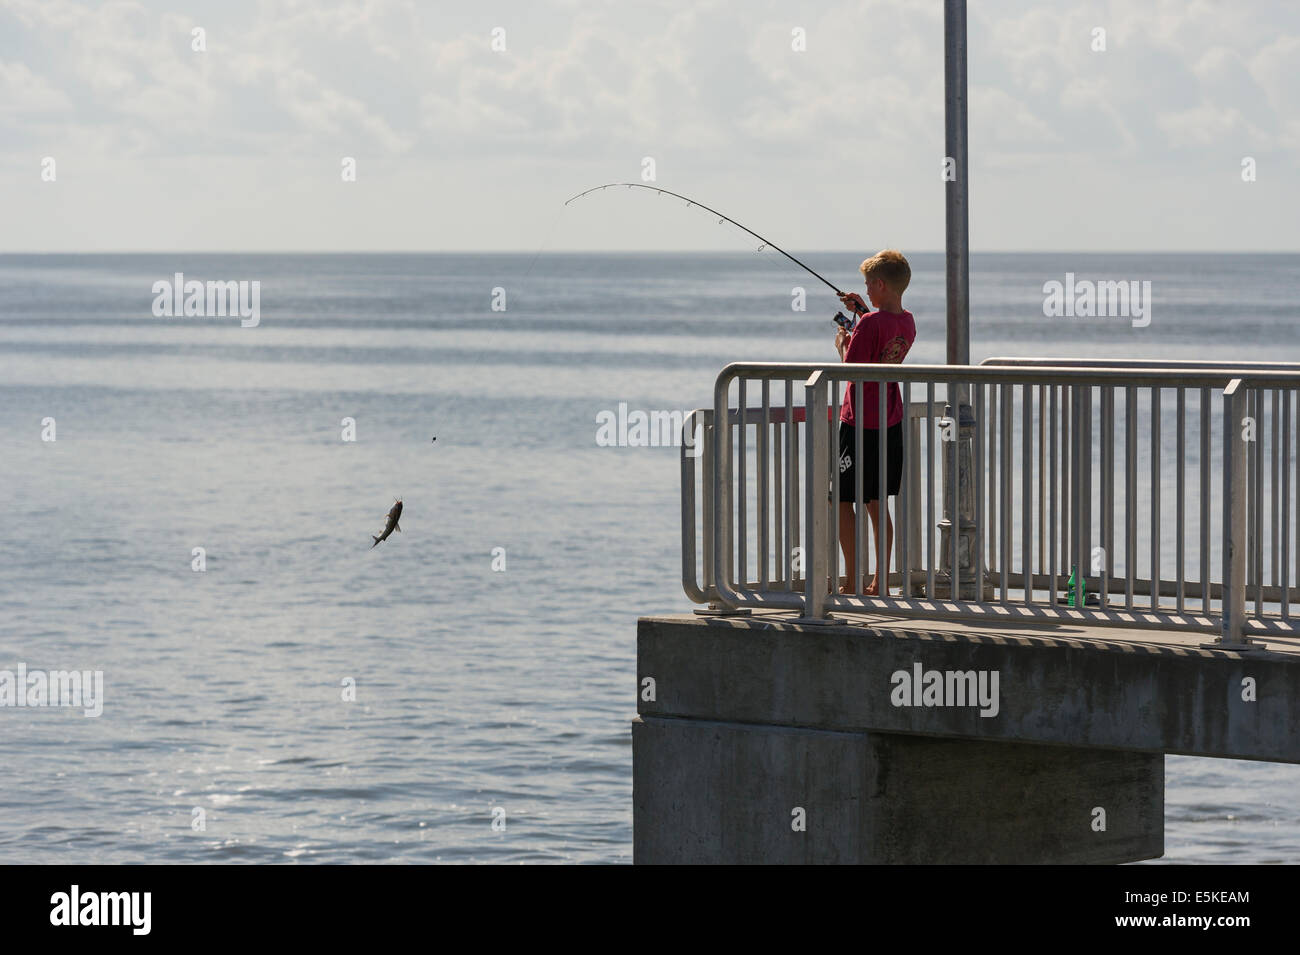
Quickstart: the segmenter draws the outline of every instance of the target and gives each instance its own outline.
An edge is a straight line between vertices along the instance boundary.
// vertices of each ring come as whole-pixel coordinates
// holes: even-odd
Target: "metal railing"
[[[1222,646],[1247,646],[1252,636],[1298,634],[1291,593],[1300,591],[1300,564],[1291,541],[1300,541],[1299,478],[1291,437],[1293,416],[1300,422],[1300,369],[1271,365],[1038,364],[1044,359],[994,359],[981,366],[740,364],[726,367],[716,380],[714,409],[694,411],[684,427],[698,442],[683,443],[683,580],[687,595],[724,613],[760,608],[798,610],[804,619],[821,620],[834,610],[1024,622],[1051,621],[1218,632]],[[831,580],[839,581],[838,482],[831,482],[842,387],[899,382],[905,410],[903,486],[892,507],[897,524],[888,596],[862,596],[869,552],[875,568],[885,565],[885,540],[867,541],[860,481],[855,484],[853,516],[854,579],[842,581],[849,593],[829,593]],[[862,415],[850,438],[861,461]],[[1060,597],[1073,573],[1075,598],[1067,605]],[[887,450],[876,463],[881,488],[887,471]],[[879,420],[885,419],[886,388],[878,388]]]

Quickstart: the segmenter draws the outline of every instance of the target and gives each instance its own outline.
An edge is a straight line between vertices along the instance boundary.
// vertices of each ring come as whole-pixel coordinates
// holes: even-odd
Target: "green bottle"
[[[1081,576],[1078,579],[1078,591],[1076,594],[1076,577],[1077,567],[1073,564],[1068,582],[1067,597],[1067,605],[1075,607],[1083,607],[1085,604],[1086,582]]]

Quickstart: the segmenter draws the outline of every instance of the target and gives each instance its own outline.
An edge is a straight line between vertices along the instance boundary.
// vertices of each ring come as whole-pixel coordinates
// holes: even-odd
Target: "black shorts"
[[[856,473],[860,471],[863,490],[863,502],[879,500],[879,431],[863,428],[863,455],[865,467],[860,469],[855,460],[856,442],[855,425],[840,421],[839,430],[839,494],[841,503],[853,504],[856,500],[854,482]],[[886,437],[887,454],[886,469],[887,494],[893,496],[900,492],[903,469],[903,439],[902,422],[887,428]]]

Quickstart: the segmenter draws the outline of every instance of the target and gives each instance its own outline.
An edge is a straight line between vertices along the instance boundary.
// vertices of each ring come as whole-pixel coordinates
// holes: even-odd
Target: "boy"
[[[898,250],[886,249],[865,260],[860,267],[874,312],[869,312],[860,294],[842,293],[841,302],[859,317],[852,334],[838,329],[834,345],[843,363],[902,363],[916,337],[913,315],[902,307],[902,296],[910,281],[910,265]],[[839,591],[851,594],[856,584],[854,503],[856,499],[855,480],[861,480],[865,507],[870,518],[878,554],[880,538],[879,439],[879,384],[873,381],[846,388],[840,417],[839,440],[839,535],[849,583]],[[886,401],[887,495],[899,494],[903,461],[903,408],[899,384],[890,382]],[[886,499],[884,510],[886,526],[884,576],[879,567],[865,591],[869,596],[889,595],[888,577],[893,541],[893,528]],[[863,416],[863,462],[855,462],[855,421],[860,412]]]

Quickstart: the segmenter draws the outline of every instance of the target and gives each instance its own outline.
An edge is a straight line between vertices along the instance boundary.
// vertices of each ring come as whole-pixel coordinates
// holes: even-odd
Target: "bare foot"
[[[879,587],[877,578],[873,578],[866,588],[864,593],[868,596],[879,596]],[[889,596],[888,592],[886,592],[885,596]]]

